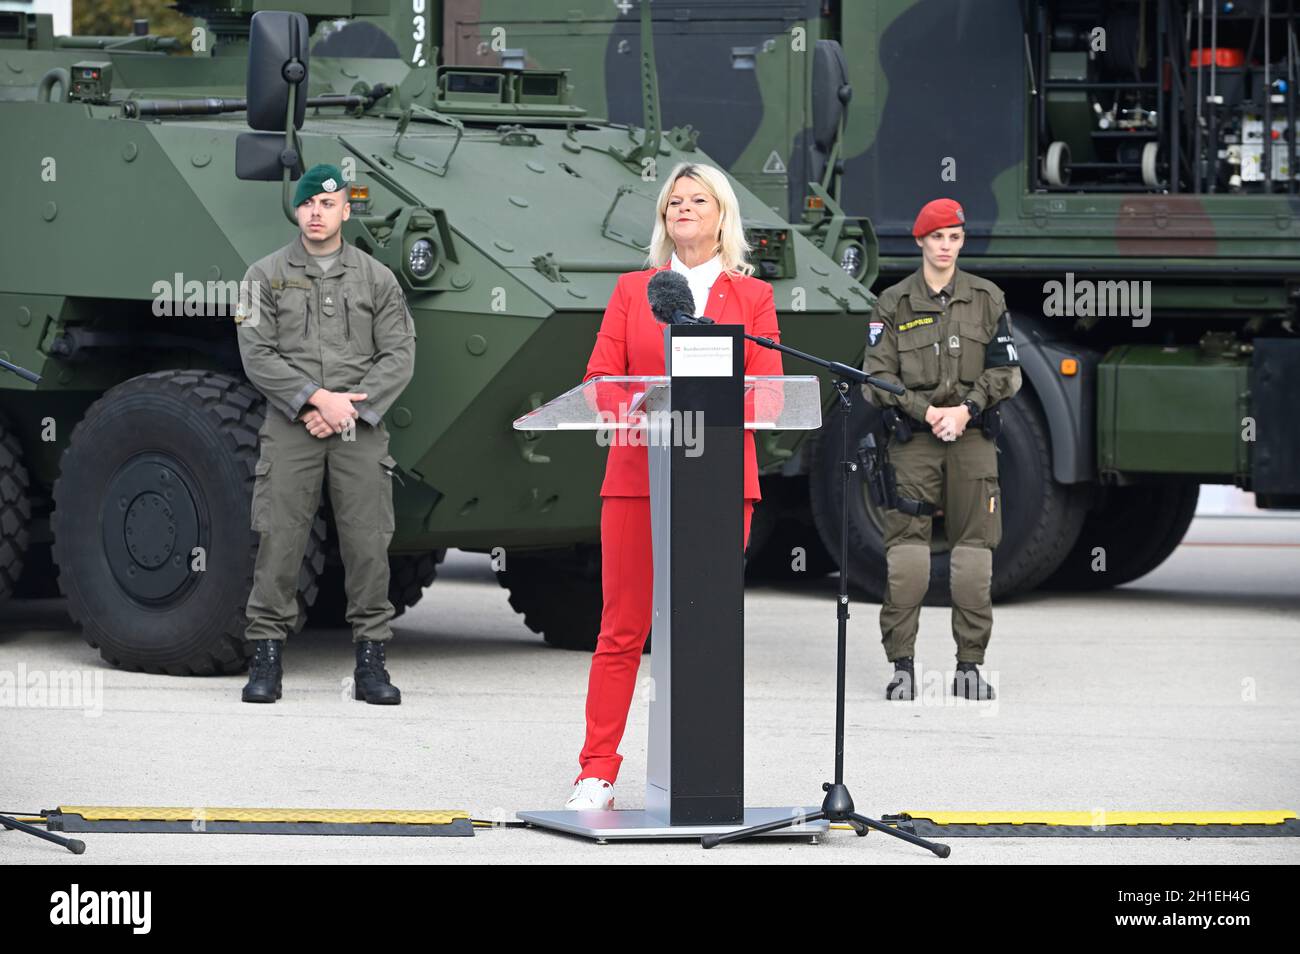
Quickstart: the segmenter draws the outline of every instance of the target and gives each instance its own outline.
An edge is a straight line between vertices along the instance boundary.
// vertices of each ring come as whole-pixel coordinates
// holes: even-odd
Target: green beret
[[[294,196],[293,203],[295,208],[314,196],[326,192],[336,192],[346,187],[341,170],[337,166],[330,164],[317,164],[311,168],[299,179]]]

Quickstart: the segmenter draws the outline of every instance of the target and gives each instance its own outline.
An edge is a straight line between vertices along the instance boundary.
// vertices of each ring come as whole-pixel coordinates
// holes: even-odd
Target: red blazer
[[[583,382],[600,375],[664,375],[663,328],[652,315],[646,295],[649,279],[660,267],[622,274],[608,303]],[[713,284],[704,314],[721,324],[743,324],[746,332],[780,341],[772,285],[753,277],[733,276],[724,271]],[[604,496],[649,496],[647,447],[616,444],[609,447],[605,476],[600,493]],[[782,375],[781,353],[745,341],[744,373],[748,375]],[[750,500],[761,500],[753,431],[744,432],[744,497]]]

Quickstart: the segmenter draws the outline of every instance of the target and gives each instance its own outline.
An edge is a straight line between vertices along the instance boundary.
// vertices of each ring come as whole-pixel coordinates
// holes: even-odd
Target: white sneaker
[[[603,779],[588,777],[580,780],[574,785],[573,790],[565,804],[566,810],[592,810],[605,811],[612,810],[614,801],[614,789],[612,783]]]

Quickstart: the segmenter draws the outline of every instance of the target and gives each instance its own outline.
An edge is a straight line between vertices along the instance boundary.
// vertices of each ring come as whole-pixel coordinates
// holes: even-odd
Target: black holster
[[[1000,434],[1002,430],[1002,419],[999,407],[994,407],[985,410],[980,414],[978,424],[985,438],[995,440]]]
[[[882,420],[888,435],[892,435],[893,439],[902,444],[909,442],[913,436],[910,417],[901,413],[897,408],[890,407],[885,409],[882,415]]]
[[[887,446],[888,440],[883,433],[879,435],[874,431],[868,433],[859,444],[858,456],[872,501],[878,506],[888,509],[895,509],[913,516],[933,515],[935,506],[926,502],[899,496],[897,492],[895,469],[889,460]],[[906,427],[909,440],[911,432],[904,416],[896,415],[902,427]],[[897,440],[898,432],[896,428],[893,434]],[[896,422],[895,428],[901,426]]]
[[[863,438],[858,447],[858,457],[872,502],[879,507],[892,508],[895,495],[895,489],[893,469],[889,464],[883,440],[879,442],[877,432],[871,431]]]

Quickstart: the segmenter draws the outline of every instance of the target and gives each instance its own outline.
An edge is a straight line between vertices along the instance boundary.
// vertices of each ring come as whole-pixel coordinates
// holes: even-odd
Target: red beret
[[[965,217],[961,205],[954,200],[946,198],[931,200],[922,208],[915,221],[912,231],[914,237],[920,238],[936,230],[960,225],[964,227]]]

